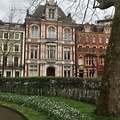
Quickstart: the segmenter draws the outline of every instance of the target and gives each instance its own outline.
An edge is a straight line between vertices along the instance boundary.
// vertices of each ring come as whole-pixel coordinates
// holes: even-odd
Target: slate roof
[[[43,18],[41,17],[45,16],[45,9],[46,5],[39,5],[38,7],[33,14],[29,15],[31,14],[28,15],[36,18]],[[72,19],[70,15],[70,13],[67,17],[61,8],[59,6],[58,8],[58,14],[59,18],[57,19],[64,21],[72,21]]]
[[[102,26],[97,25],[93,24],[91,24],[90,27],[91,31],[94,32],[103,32],[104,31],[104,27]],[[81,31],[84,29],[84,24],[79,24],[81,25],[77,26],[76,30]]]

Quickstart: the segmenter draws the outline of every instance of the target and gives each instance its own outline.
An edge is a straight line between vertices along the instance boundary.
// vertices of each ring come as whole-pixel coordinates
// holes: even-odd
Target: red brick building
[[[104,63],[104,58],[106,53],[106,49],[109,41],[111,29],[111,25],[109,24],[105,24],[101,26],[102,25],[96,25],[87,23],[85,24],[79,25],[76,29],[76,60],[77,58],[76,63],[77,76],[82,77],[100,77],[103,71]]]
[[[33,14],[29,14],[29,10],[27,13],[26,20],[26,50],[25,69],[25,75],[28,76],[53,76],[68,77],[72,77],[74,73],[75,57],[75,24],[73,20],[72,19],[70,14],[69,13],[67,17],[60,7],[58,7],[57,3],[53,0],[47,0],[45,5],[39,5],[38,7]]]

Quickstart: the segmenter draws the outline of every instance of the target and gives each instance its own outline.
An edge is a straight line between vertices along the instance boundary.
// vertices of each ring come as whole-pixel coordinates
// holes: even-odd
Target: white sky
[[[17,18],[15,19],[19,20],[18,19],[23,22],[26,10],[28,6],[27,1],[33,1],[31,0],[1,0],[0,3],[0,19],[4,21],[8,21],[8,15],[10,11],[10,9],[14,8],[15,7],[17,9],[22,9],[22,11],[18,10],[17,14]],[[73,3],[69,1],[80,1],[78,0],[57,0],[58,2],[58,4],[64,11],[65,9],[67,14],[69,11],[70,10],[73,14],[76,6],[74,4],[73,8],[68,10],[67,8],[66,10],[67,6],[69,6]],[[97,10],[96,14],[98,15],[94,17],[93,18],[91,22],[93,22],[98,19],[103,19],[106,15],[110,14],[109,15],[112,13],[113,9],[113,8],[114,7],[110,8],[104,11],[102,11],[98,9]],[[80,10],[80,12],[78,12],[75,18],[75,20],[77,19],[78,24],[80,20],[81,22],[82,20],[81,18],[84,16],[81,14],[84,14],[84,10],[82,10],[84,9]],[[90,9],[89,8],[88,13],[86,17],[86,21],[84,22],[90,22],[89,19],[91,16],[91,14],[89,14],[93,11]],[[87,0],[80,0],[84,2],[81,4],[85,4]],[[94,0],[90,0],[92,1]]]

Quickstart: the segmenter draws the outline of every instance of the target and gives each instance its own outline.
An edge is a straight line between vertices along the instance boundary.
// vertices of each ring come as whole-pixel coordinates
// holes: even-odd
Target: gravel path
[[[15,110],[7,107],[3,106],[0,105],[0,120],[27,120],[24,116]]]

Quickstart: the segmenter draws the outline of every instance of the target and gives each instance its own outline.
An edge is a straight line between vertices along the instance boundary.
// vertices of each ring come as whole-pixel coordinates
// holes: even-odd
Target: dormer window
[[[89,32],[90,31],[88,26],[87,28],[86,26],[85,31],[85,32]]]
[[[54,9],[49,9],[49,19],[54,19],[54,13],[55,13]]]

